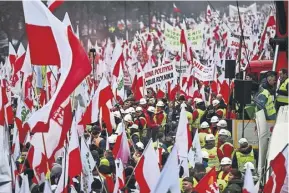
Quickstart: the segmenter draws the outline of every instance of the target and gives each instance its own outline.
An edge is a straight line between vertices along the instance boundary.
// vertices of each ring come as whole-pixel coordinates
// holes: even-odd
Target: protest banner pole
[[[181,56],[179,68],[180,68],[179,71],[179,95],[180,97],[181,89],[181,66],[183,58],[182,49],[183,45],[181,42],[181,49],[180,53],[181,51]]]

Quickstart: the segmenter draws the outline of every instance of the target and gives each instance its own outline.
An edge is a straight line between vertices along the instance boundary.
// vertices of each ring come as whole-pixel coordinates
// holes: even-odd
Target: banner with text
[[[168,63],[170,64],[163,65],[145,72],[145,84],[146,88],[154,87],[164,82],[168,82],[169,81],[174,80],[175,75],[176,71],[175,66],[173,63]]]
[[[236,49],[239,49],[240,39],[240,35],[235,34],[231,33],[228,39],[228,47]],[[248,49],[250,50],[254,49],[251,47],[253,46],[252,41],[253,43],[253,36],[248,36],[244,35],[244,39],[245,45],[243,42],[242,48]]]
[[[201,64],[201,62],[195,59],[193,61],[193,66],[192,73],[194,76],[195,77],[201,81],[212,81],[214,80],[214,76],[215,70],[213,69],[215,69],[213,65],[209,66],[204,66],[206,65]]]
[[[165,23],[165,28],[164,32],[165,38],[165,44],[167,48],[167,49],[175,51],[180,51],[181,47],[180,40],[181,29],[177,28],[179,27],[174,27],[167,23]],[[192,46],[194,50],[198,50],[202,49],[203,40],[203,36],[204,26],[202,25],[198,25],[195,29],[191,29],[187,30],[188,41],[189,41]]]
[[[239,7],[239,10],[240,14],[245,14],[250,15],[257,14],[257,8],[256,3],[253,4],[245,8],[241,7]],[[238,15],[238,8],[236,6],[230,5],[229,6],[229,16],[232,17],[237,17]]]

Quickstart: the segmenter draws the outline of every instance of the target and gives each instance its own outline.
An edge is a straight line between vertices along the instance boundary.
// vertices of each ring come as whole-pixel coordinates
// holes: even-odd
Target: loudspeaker
[[[250,104],[251,102],[251,95],[252,85],[252,81],[246,80],[241,80],[237,79],[235,80],[234,81],[234,98],[242,105]]]
[[[235,78],[235,73],[236,61],[234,60],[226,60],[225,63],[225,78],[227,78],[231,79]]]

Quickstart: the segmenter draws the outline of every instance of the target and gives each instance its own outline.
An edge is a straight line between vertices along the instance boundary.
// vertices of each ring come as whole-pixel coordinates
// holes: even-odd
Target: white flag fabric
[[[20,192],[18,193],[30,193],[30,191],[28,179],[27,175],[23,175],[22,178],[22,184],[20,190]]]
[[[195,163],[200,162],[198,163],[202,163],[202,152],[200,143],[199,138],[198,131],[196,131],[194,136],[192,148],[189,151],[189,160],[190,164],[194,169]]]
[[[151,192],[154,193],[158,193],[162,192],[164,193],[170,191],[170,193],[181,193],[180,189],[179,180],[179,170],[178,163],[177,148],[178,147],[174,146],[171,153],[170,154],[162,171],[160,177],[154,187]]]
[[[248,166],[246,169],[244,180],[243,192],[248,193],[258,193],[256,192],[255,192],[255,188],[252,174],[251,170]]]
[[[45,180],[44,191],[43,193],[52,193],[51,186],[49,182],[47,181],[49,180]]]

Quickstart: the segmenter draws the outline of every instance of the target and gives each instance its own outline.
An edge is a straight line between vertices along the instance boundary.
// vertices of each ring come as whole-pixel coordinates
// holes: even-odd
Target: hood
[[[243,154],[249,154],[252,150],[252,146],[250,145],[248,147],[242,148],[240,148],[237,150]]]

